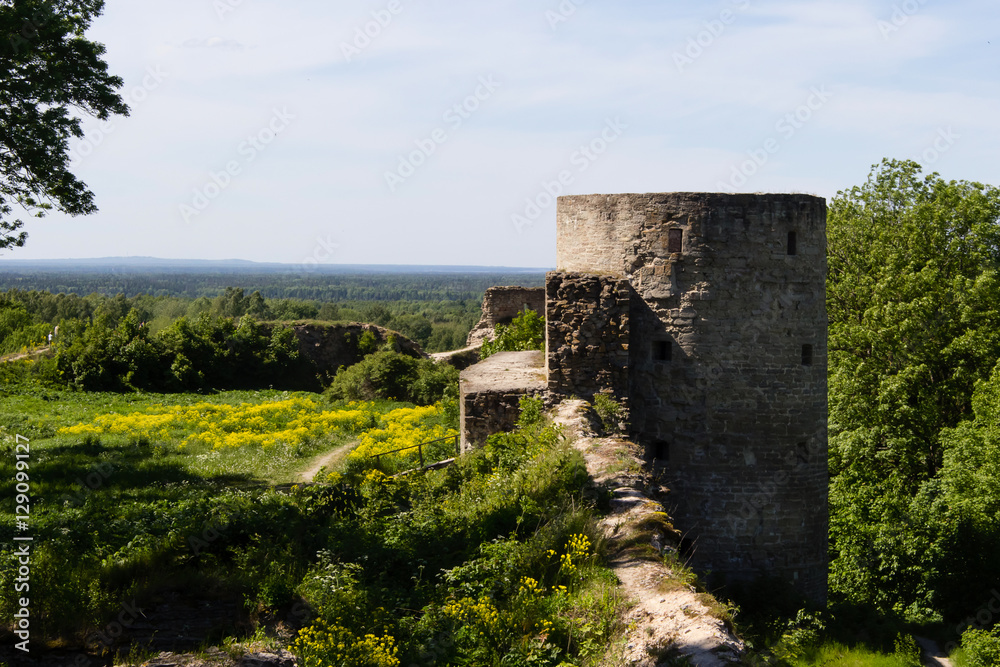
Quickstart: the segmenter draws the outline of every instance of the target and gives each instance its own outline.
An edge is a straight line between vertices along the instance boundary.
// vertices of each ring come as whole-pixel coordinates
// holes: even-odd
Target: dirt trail
[[[953,663],[940,648],[937,643],[930,639],[922,637],[914,637],[923,651],[923,663],[928,667],[953,667]]]
[[[0,362],[11,362],[34,357],[41,356],[49,352],[51,348],[48,346],[37,348],[27,352],[10,354],[0,357]]]
[[[635,602],[627,617],[630,631],[621,664],[642,667],[654,667],[676,654],[684,656],[696,667],[715,667],[737,664],[744,649],[742,642],[732,634],[721,620],[712,616],[708,605],[714,601],[678,578],[669,567],[648,557],[654,550],[664,553],[669,549],[669,537],[661,531],[646,528],[665,521],[664,507],[644,495],[648,480],[642,468],[641,451],[634,443],[617,438],[596,438],[583,414],[585,403],[579,400],[562,402],[556,409],[554,421],[565,426],[566,434],[574,440],[574,447],[583,454],[591,477],[595,482],[613,490],[612,512],[600,522],[612,544],[633,537],[650,535],[650,539],[638,549],[625,550],[610,563],[625,592]]]
[[[331,468],[345,458],[356,443],[352,441],[323,454],[319,455],[313,460],[308,469],[300,473],[298,481],[305,483],[313,482],[315,477],[324,467]]]

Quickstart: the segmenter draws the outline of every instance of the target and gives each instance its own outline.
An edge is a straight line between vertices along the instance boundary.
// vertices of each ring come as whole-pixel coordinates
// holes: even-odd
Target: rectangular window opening
[[[797,254],[797,235],[795,231],[788,232],[787,247],[787,255],[792,256]]]
[[[669,442],[662,440],[657,440],[654,444],[654,458],[663,462],[669,462]]]
[[[813,346],[809,344],[802,345],[802,358],[801,362],[803,366],[811,366],[813,363]]]
[[[672,361],[672,352],[673,346],[671,341],[654,341],[654,346],[653,353],[655,361],[662,361],[667,362]]]
[[[683,229],[670,229],[668,232],[668,253],[682,253],[683,235]]]

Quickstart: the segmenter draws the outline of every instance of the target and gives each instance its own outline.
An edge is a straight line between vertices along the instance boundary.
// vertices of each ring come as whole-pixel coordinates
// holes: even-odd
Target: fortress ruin
[[[827,371],[825,286],[826,272],[825,199],[808,195],[671,193],[569,196],[557,199],[557,269],[547,274],[545,290],[546,351],[542,366],[522,387],[491,388],[474,366],[462,374],[463,448],[477,446],[489,433],[507,428],[519,394],[545,392],[554,401],[571,395],[590,400],[598,392],[610,393],[630,408],[632,438],[645,446],[648,459],[670,492],[666,501],[677,527],[689,537],[692,566],[732,582],[765,575],[783,578],[813,600],[825,601],[827,570]],[[499,374],[505,363],[493,361]]]

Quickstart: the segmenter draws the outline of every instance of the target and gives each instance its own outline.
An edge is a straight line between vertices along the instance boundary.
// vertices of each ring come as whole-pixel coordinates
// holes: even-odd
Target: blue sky
[[[555,207],[550,194],[693,191],[804,192],[828,197],[865,180],[871,165],[886,157],[917,159],[946,178],[1000,184],[1000,39],[995,2],[910,0],[660,2],[576,0],[501,0],[484,4],[446,0],[378,0],[339,4],[307,0],[110,0],[89,35],[106,45],[110,70],[123,77],[132,115],[107,124],[86,120],[87,138],[74,145],[75,172],[95,191],[100,212],[85,218],[50,217],[27,221],[28,244],[3,258],[76,258],[132,255],[287,262],[552,266],[555,258]]]

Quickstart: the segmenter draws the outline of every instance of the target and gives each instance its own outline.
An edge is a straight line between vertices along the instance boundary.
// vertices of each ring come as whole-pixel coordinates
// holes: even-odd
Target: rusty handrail
[[[377,465],[379,464],[381,456],[384,456],[397,453],[411,449],[417,448],[421,467],[424,467],[424,459],[422,449],[424,445],[429,445],[448,440],[455,440],[456,453],[460,454],[460,435],[454,436],[448,436],[398,449],[369,456],[369,459],[375,459]]]

